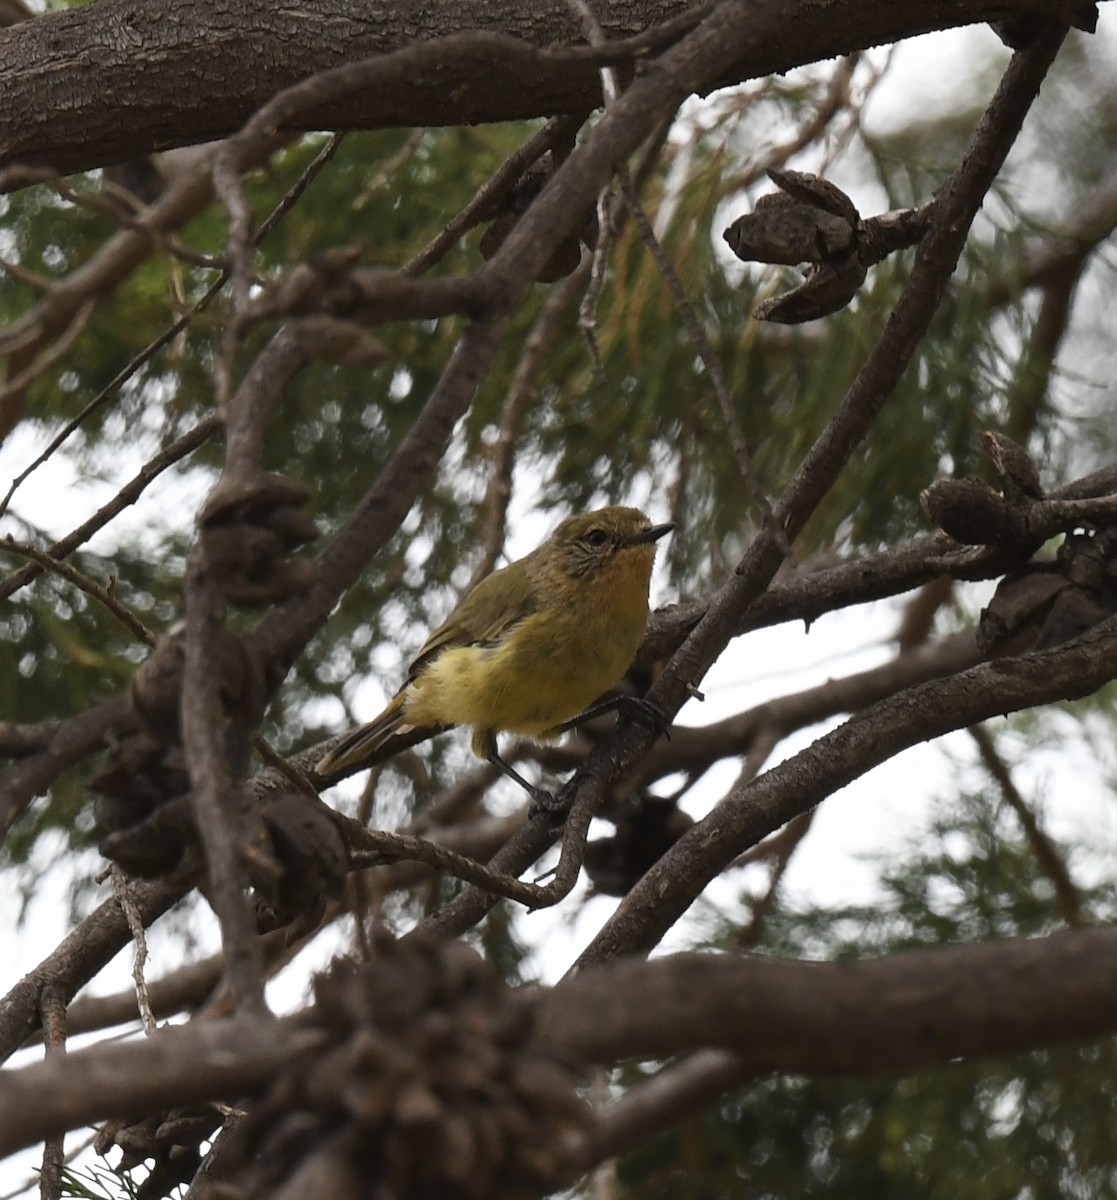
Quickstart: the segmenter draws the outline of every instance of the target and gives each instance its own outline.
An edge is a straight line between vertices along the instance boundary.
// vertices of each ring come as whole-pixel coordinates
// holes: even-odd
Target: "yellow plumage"
[[[614,506],[568,518],[532,553],[484,579],[429,638],[410,667],[406,682],[386,708],[372,721],[352,733],[317,764],[320,775],[360,765],[390,737],[420,726],[467,725],[473,728],[473,750],[529,786],[497,756],[497,731],[542,738],[552,736],[623,678],[635,655],[647,622],[649,585],[656,540],[673,527],[652,524],[639,509]]]

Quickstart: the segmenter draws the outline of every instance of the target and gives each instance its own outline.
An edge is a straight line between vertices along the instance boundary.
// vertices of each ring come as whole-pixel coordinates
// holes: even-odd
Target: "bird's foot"
[[[540,812],[551,814],[558,814],[566,812],[567,805],[561,793],[557,796],[552,792],[544,788],[532,787],[530,791],[531,803],[530,815]]]
[[[646,726],[650,727],[657,736],[661,735],[670,740],[669,730],[671,722],[666,713],[654,702],[645,698],[622,693],[592,706],[588,709],[558,726],[552,733],[560,734],[576,728],[592,719],[610,712],[628,715]]]
[[[544,815],[552,819],[555,828],[561,828],[574,802],[577,776],[571,776],[555,794],[539,787],[532,797],[529,815],[533,817]]]

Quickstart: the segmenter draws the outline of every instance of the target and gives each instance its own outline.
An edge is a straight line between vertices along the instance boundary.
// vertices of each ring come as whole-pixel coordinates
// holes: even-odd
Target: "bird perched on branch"
[[[613,506],[567,518],[536,550],[480,581],[421,648],[401,689],[377,717],[347,736],[315,766],[320,776],[361,765],[391,737],[420,727],[466,725],[473,728],[472,750],[521,785],[538,803],[550,801],[550,794],[528,782],[498,755],[497,733],[504,731],[542,739],[554,737],[593,715],[628,704],[659,726],[664,718],[648,705],[627,696],[588,707],[621,680],[634,658],[647,624],[649,584],[657,540],[674,528],[671,524],[653,525],[644,513],[632,507]]]

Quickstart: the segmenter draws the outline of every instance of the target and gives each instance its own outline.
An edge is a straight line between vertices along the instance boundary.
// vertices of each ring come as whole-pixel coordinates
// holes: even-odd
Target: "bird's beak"
[[[655,525],[634,535],[630,540],[631,544],[642,544],[654,542],[674,529],[674,523],[665,523]]]

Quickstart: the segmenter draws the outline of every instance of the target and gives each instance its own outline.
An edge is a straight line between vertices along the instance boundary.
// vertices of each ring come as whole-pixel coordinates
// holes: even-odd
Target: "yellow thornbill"
[[[671,524],[653,525],[644,513],[632,507],[613,506],[567,518],[536,550],[487,577],[465,596],[445,623],[432,633],[411,665],[404,686],[378,716],[346,737],[315,766],[320,776],[359,766],[392,736],[425,726],[471,725],[473,751],[519,783],[537,800],[549,798],[499,757],[496,734],[502,731],[543,739],[554,737],[590,715],[618,706],[616,701],[589,708],[600,696],[619,682],[631,665],[647,625],[649,584],[657,540],[674,528]]]

